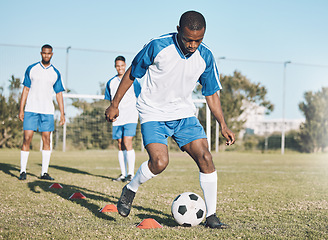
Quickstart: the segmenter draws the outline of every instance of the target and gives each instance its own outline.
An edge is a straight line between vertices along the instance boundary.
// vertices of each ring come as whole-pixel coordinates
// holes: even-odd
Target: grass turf
[[[0,176],[1,184],[0,193],[1,197],[0,208],[0,239],[159,239],[286,239],[328,239],[328,154],[297,154],[289,153],[282,156],[277,154],[224,153],[212,154],[218,171],[218,194],[217,213],[222,221],[230,225],[230,229],[222,230],[208,229],[201,225],[190,228],[179,227],[171,216],[170,208],[173,199],[182,192],[191,191],[203,196],[199,184],[197,167],[187,154],[179,152],[170,152],[170,165],[163,173],[141,186],[134,201],[131,213],[126,219],[115,213],[102,213],[98,212],[107,204],[116,204],[124,184],[111,181],[120,174],[117,158],[117,151],[95,151],[53,152],[49,172],[56,181],[46,181],[39,179],[41,168],[41,152],[31,151],[28,164],[27,181],[19,181],[20,150],[0,150]],[[135,226],[147,218],[153,218],[164,227],[160,229],[140,229]],[[147,157],[146,153],[136,152],[136,170]],[[87,199],[75,200],[68,200],[74,192],[81,192]],[[49,189],[51,183],[60,183],[64,189]]]

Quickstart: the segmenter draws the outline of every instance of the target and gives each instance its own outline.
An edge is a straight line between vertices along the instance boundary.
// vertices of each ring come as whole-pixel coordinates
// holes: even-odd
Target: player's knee
[[[151,159],[151,169],[150,169],[154,174],[158,174],[165,170],[168,165],[168,161],[169,162],[167,157],[156,157],[155,159]]]
[[[28,145],[30,144],[32,140],[32,136],[26,135],[24,135],[23,142],[23,144]]]
[[[201,172],[206,173],[212,172],[216,169],[215,168],[212,157],[211,153],[208,151],[204,151],[200,159],[198,159],[198,164]]]

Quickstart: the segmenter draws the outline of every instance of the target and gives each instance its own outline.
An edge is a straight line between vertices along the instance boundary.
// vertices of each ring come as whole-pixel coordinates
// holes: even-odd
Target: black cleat
[[[205,227],[220,229],[225,229],[230,228],[230,226],[221,222],[220,219],[215,215],[217,214],[213,214],[206,218],[205,225]]]
[[[122,193],[120,198],[117,204],[117,208],[120,215],[124,217],[127,217],[129,214],[131,209],[132,203],[136,193],[132,191],[125,186],[124,187],[122,190]]]
[[[21,174],[20,172],[19,180],[26,180],[26,172],[22,172]]]
[[[126,176],[125,179],[126,182],[130,182],[132,180],[133,176],[130,174]]]
[[[126,177],[121,174],[118,178],[112,180],[115,182],[125,182]]]
[[[51,176],[47,173],[44,173],[41,177],[41,179],[48,180],[54,180],[54,178],[50,177]]]

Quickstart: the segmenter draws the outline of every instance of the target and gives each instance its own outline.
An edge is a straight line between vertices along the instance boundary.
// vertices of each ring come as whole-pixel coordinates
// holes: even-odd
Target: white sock
[[[148,166],[148,161],[142,163],[138,170],[137,170],[136,174],[129,184],[128,183],[127,188],[133,191],[133,192],[137,192],[139,186],[152,178],[156,176],[156,175],[151,172]]]
[[[42,150],[42,168],[41,177],[44,173],[48,173],[48,169],[50,161],[51,154],[51,150]]]
[[[25,172],[26,172],[27,163],[28,161],[29,151],[21,151],[21,163],[20,161],[21,168],[20,173]]]
[[[130,175],[134,176],[134,172],[135,160],[135,153],[134,149],[131,150],[126,152],[126,156],[128,165],[128,175]]]
[[[199,175],[200,185],[203,191],[204,198],[207,211],[206,213],[206,217],[207,217],[215,213],[216,213],[217,195],[217,173],[215,170],[215,172],[207,174],[199,172]]]
[[[126,176],[126,172],[125,161],[124,153],[121,149],[118,153],[118,158],[121,171],[121,174],[124,176]]]

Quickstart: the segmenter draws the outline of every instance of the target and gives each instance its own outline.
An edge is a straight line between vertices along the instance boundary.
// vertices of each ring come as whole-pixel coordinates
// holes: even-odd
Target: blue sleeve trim
[[[137,99],[140,94],[141,92],[141,86],[138,80],[136,78],[133,83],[135,95]]]
[[[112,101],[112,99],[110,85],[111,81],[117,76],[112,77],[108,82],[107,82],[105,90],[105,95],[104,99],[107,100]]]
[[[144,46],[144,47],[135,57],[132,62],[131,75],[135,78],[142,78],[145,74],[151,64],[153,64],[154,60],[160,51],[161,51],[168,46],[174,43],[172,38],[173,34],[167,34],[152,40]]]
[[[222,89],[222,86],[220,82],[219,76],[219,72],[213,55],[209,48],[204,44],[202,43],[199,47],[198,49],[200,52],[201,57],[203,58],[206,64],[206,68],[202,75],[200,76],[199,81],[199,82],[202,86],[202,95],[207,96],[213,95],[215,93],[221,89]]]
[[[54,85],[53,84],[53,88],[56,94],[60,92],[66,91],[65,90],[62,80],[60,72],[53,66],[52,66],[57,75],[57,79]]]
[[[24,78],[23,85],[29,88],[31,87],[31,83],[30,74],[32,68],[40,62],[36,62],[38,63],[35,63],[29,66],[26,71],[25,74]]]

